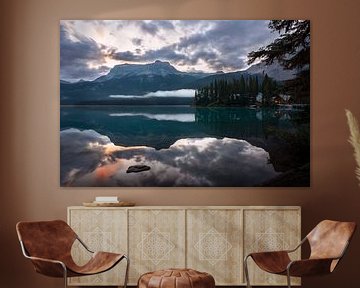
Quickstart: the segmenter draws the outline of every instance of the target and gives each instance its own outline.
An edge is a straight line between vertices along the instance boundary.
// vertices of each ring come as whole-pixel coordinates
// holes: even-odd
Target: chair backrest
[[[336,258],[342,256],[346,249],[355,231],[356,227],[356,223],[352,222],[341,222],[328,220],[324,220],[317,225],[307,236],[310,245],[311,251],[310,259],[317,258]],[[333,270],[337,263],[337,261],[335,265],[332,269]]]
[[[21,222],[17,223],[16,228],[19,240],[22,241],[27,252],[31,256],[43,258],[60,260],[69,257],[71,252],[71,248],[77,236],[67,223],[61,220],[55,220],[53,221],[27,222]]]

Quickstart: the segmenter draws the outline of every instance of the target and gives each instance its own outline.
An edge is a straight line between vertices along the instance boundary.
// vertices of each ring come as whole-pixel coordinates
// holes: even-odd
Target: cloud
[[[143,32],[150,34],[153,36],[155,36],[159,29],[157,24],[150,22],[141,22],[140,27],[141,28]]]
[[[186,60],[186,55],[178,53],[179,52],[174,51],[175,45],[171,45],[155,50],[147,50],[142,54],[138,54],[139,50],[135,51],[136,53],[129,51],[123,51],[119,52],[113,51],[107,55],[115,60],[118,60],[132,62],[152,62],[156,60],[169,60],[173,64],[181,62]]]
[[[169,45],[156,50],[149,50],[144,53],[141,57],[141,59],[148,61],[153,61],[158,59],[161,60],[166,60],[172,63],[176,63],[186,58],[186,55],[180,53],[174,49],[176,45]]]
[[[176,28],[175,27],[173,23],[171,22],[173,21],[165,20],[154,20],[150,22],[155,25],[160,29],[168,30],[172,30]]]
[[[116,146],[110,142],[108,137],[102,135],[92,130],[84,130],[70,129],[61,132],[61,186],[167,186],[255,186],[279,175],[268,162],[269,154],[261,148],[254,146],[243,140],[227,138],[220,139],[212,138],[187,138],[178,140],[167,149],[156,150],[150,147],[126,147]],[[152,167],[148,172],[126,174],[127,167],[140,164]]]
[[[165,45],[157,49],[151,49],[139,51],[134,52],[129,50],[128,51],[116,52],[112,54],[113,59],[127,61],[131,61],[150,62],[158,59],[168,61],[173,64],[181,66],[193,66],[202,63],[206,63],[210,69],[214,71],[223,70],[228,71],[239,70],[247,68],[247,54],[251,51],[267,44],[274,38],[267,26],[268,21],[253,20],[255,21],[196,21],[188,20],[172,22],[158,20],[149,22],[141,22],[141,29],[154,36],[158,34],[159,29],[166,27],[169,29],[175,29],[175,25],[178,30],[190,29],[192,23],[194,26],[202,24],[205,28],[197,32],[188,33],[189,35],[183,36],[177,41],[173,43]],[[132,40],[134,45],[141,43],[137,37]]]
[[[160,31],[161,30],[171,30],[175,29],[175,27],[170,20],[152,20],[150,21],[138,21],[139,25],[141,29],[144,33],[147,33],[153,36],[157,35]]]
[[[106,136],[101,135],[92,130],[86,130],[81,133],[76,129],[72,128],[60,132],[60,148],[61,158],[60,162],[61,170],[61,183],[68,183],[75,179],[92,171],[99,165],[99,163],[104,161],[105,146],[111,143],[110,139]]]
[[[142,63],[152,62],[156,60],[168,61],[180,70],[189,70],[193,69],[211,72],[222,70],[226,72],[247,69],[247,54],[269,43],[278,36],[273,34],[268,27],[268,21],[264,20],[148,20],[144,21],[136,20],[108,21],[62,21],[60,29],[61,45],[61,79],[73,81],[82,78],[86,80],[93,79],[107,72],[109,68],[119,62]],[[95,37],[96,41],[88,35]]]
[[[212,21],[212,28],[208,30],[204,33],[200,32],[181,38],[177,45],[177,51],[183,53],[190,51],[183,63],[188,64],[196,63],[195,59],[206,61],[213,70],[237,70],[246,68],[246,59],[248,52],[258,48],[266,44],[272,40],[273,36],[267,27],[268,21],[263,21],[255,20],[253,21]]]
[[[138,46],[142,45],[143,40],[140,38],[134,38],[131,40],[134,45]]]
[[[65,25],[60,25],[60,78],[64,80],[73,81],[80,79],[84,79],[86,80],[95,78],[110,70],[105,64],[106,47],[97,43],[97,42],[90,38],[70,30],[70,28]]]
[[[107,56],[111,56],[112,59],[116,60],[132,62],[141,60],[144,58],[130,51],[124,51],[122,52],[112,52]]]

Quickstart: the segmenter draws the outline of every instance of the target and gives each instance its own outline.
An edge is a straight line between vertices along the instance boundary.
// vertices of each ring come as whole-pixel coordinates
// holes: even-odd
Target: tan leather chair
[[[52,221],[28,222],[21,222],[17,223],[16,228],[22,251],[25,257],[30,259],[36,271],[46,276],[64,278],[64,284],[67,288],[67,277],[71,277],[86,276],[101,273],[111,269],[123,259],[126,259],[127,263],[125,275],[124,288],[126,288],[128,276],[129,259],[126,255],[106,252],[93,252],[85,245],[67,223],[61,220],[56,220]],[[77,239],[92,256],[90,260],[83,266],[78,266],[74,261],[71,255],[71,249],[73,244]]]
[[[301,277],[328,274],[334,271],[335,268],[343,256],[356,229],[356,223],[352,222],[341,222],[328,220],[324,220],[317,225],[301,242],[295,249],[283,251],[275,251],[251,253],[244,258],[244,269],[247,287],[251,287],[249,277],[247,263],[248,258],[251,257],[258,266],[263,270],[270,273],[282,275],[286,275],[289,288],[291,287],[290,276]],[[308,240],[311,249],[311,253],[309,259],[291,261],[289,254],[295,251]]]

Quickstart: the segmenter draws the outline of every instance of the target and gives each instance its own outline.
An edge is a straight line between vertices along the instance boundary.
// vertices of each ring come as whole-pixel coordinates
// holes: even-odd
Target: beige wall
[[[251,0],[247,1],[235,0],[104,0],[100,1],[86,0],[3,0],[0,5],[1,57],[0,107],[1,141],[1,174],[0,266],[0,287],[61,287],[62,283],[59,279],[49,279],[33,273],[32,268],[21,256],[15,233],[15,223],[20,220],[31,220],[61,218],[65,219],[67,206],[89,201],[96,195],[118,195],[121,199],[134,201],[140,205],[301,205],[303,209],[303,234],[321,219],[355,220],[360,224],[360,189],[354,176],[355,164],[350,146],[347,141],[348,131],[345,119],[344,108],[350,108],[360,119],[360,39],[359,35],[360,21],[360,2],[356,0],[330,0],[326,1],[302,0]],[[312,30],[311,93],[312,98],[311,157],[311,188],[120,188],[94,188],[80,189],[59,187],[59,19],[102,19],[283,19],[311,19]],[[345,287],[358,287],[357,279],[359,268],[357,260],[360,256],[360,236],[356,235],[348,253],[334,275],[328,277],[303,280],[303,287]]]

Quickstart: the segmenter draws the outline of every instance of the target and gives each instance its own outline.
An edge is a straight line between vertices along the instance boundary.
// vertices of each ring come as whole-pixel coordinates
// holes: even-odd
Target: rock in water
[[[132,165],[134,166],[129,166],[126,172],[127,173],[137,173],[150,170],[152,168],[146,165]]]

